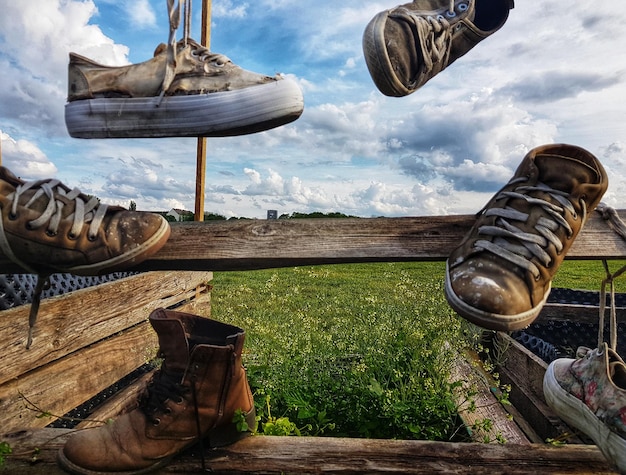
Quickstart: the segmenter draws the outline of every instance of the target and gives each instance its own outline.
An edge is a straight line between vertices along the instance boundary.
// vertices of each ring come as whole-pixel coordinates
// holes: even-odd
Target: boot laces
[[[573,236],[573,230],[564,216],[567,210],[576,220],[578,215],[566,192],[554,189],[542,183],[538,183],[533,186],[519,186],[511,191],[502,191],[496,195],[495,201],[509,198],[523,200],[529,205],[533,211],[540,208],[543,213],[530,232],[524,231],[510,222],[515,221],[525,223],[529,220],[529,214],[509,206],[501,208],[489,208],[484,211],[484,216],[496,216],[495,225],[488,225],[480,226],[478,230],[479,235],[492,237],[492,240],[480,239],[473,245],[476,251],[488,251],[509,262],[528,271],[537,281],[540,277],[540,270],[532,260],[536,259],[543,267],[550,267],[553,259],[550,254],[549,245],[553,245],[558,256],[565,246],[556,233],[561,228],[565,229],[568,237]],[[546,193],[552,201],[537,197],[529,196],[533,192],[539,192]],[[584,200],[580,200],[583,212],[582,221],[586,220],[586,206]],[[510,181],[508,185],[526,181],[526,177]]]
[[[157,415],[168,411],[165,403],[169,400],[179,403],[183,401],[190,389],[180,383],[180,375],[173,375],[159,369],[148,384],[146,391],[140,400],[139,405],[140,408],[153,424],[157,425],[161,422]]]

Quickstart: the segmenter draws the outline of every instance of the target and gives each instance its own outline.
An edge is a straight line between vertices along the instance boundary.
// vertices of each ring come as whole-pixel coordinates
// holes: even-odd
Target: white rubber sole
[[[544,396],[547,403],[566,424],[581,431],[592,439],[610,463],[614,464],[621,473],[626,473],[626,441],[608,427],[580,400],[563,389],[558,382],[554,374],[554,368],[556,364],[571,364],[571,360],[562,360],[553,361],[548,367],[544,376],[543,385]]]
[[[165,96],[160,103],[158,97],[140,98],[103,98],[79,100],[67,103],[65,107],[65,121],[69,134],[76,138],[147,138],[170,137],[216,137],[233,136],[254,133],[280,126],[296,120],[301,114],[304,106],[302,92],[294,80],[282,79],[270,83],[229,91],[180,96]]]
[[[449,273],[448,262],[446,262],[445,287],[445,296],[450,306],[461,316],[467,320],[479,326],[490,330],[508,332],[519,330],[526,328],[536,319],[548,298],[550,293],[551,285],[540,303],[526,312],[511,315],[505,314],[498,314],[484,311],[469,305],[456,294],[449,279]]]

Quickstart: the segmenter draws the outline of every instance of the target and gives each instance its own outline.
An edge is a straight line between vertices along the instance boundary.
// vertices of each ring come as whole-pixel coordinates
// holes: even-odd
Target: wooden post
[[[204,221],[204,196],[205,186],[206,164],[206,155],[207,141],[206,137],[199,137],[197,141],[197,160],[196,181],[195,208],[194,217],[195,221]],[[210,49],[211,8],[211,0],[202,0],[202,23],[201,44]]]

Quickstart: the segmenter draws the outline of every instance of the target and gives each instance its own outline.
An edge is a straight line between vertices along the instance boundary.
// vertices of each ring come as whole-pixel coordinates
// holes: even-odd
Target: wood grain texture
[[[166,245],[152,258],[135,268],[139,270],[240,270],[343,263],[445,260],[470,229],[476,219],[472,215],[426,216],[425,217],[267,220],[244,220],[172,223],[172,233]],[[568,254],[569,259],[620,259],[626,257],[626,242],[614,232],[598,213],[593,213]],[[0,269],[7,273],[20,272],[18,267],[0,253]],[[626,210],[618,212],[622,219],[626,219]]]

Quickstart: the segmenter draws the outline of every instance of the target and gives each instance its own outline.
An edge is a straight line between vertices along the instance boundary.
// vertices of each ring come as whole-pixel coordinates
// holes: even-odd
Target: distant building
[[[276,210],[268,210],[267,213],[267,218],[268,220],[273,219],[278,219],[278,211]]]
[[[193,218],[193,212],[181,209],[177,209],[173,208],[171,210],[166,213],[166,217],[168,216],[172,217],[175,221],[179,221],[192,220]]]

